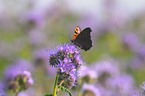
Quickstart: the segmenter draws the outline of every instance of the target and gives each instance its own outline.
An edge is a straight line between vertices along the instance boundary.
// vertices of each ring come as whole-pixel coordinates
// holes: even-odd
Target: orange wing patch
[[[74,33],[74,39],[73,39],[74,41],[79,34],[80,34],[81,30],[79,26],[77,26]]]

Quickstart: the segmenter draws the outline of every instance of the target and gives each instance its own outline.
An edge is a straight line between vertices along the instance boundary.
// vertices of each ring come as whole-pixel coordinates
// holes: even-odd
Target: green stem
[[[57,88],[57,84],[59,75],[57,73],[54,86],[53,96],[58,96],[56,94]]]
[[[60,87],[64,81],[63,79],[59,85]],[[58,92],[60,88],[58,88],[56,93],[58,93]]]
[[[81,78],[81,83],[79,88],[78,91],[78,96],[82,96],[82,92],[83,80]]]
[[[18,93],[17,91],[15,96],[18,96],[19,91]]]

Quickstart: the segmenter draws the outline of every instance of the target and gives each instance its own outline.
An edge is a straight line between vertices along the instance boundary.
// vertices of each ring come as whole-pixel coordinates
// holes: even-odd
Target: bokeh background
[[[0,0],[0,85],[2,85],[5,80],[6,76],[6,70],[11,66],[22,63],[32,67],[32,76],[34,80],[34,84],[31,88],[24,92],[25,96],[41,96],[47,93],[53,93],[53,87],[56,71],[55,69],[49,67],[48,59],[49,59],[48,55],[49,51],[62,43],[69,43],[72,38],[73,40],[73,35],[75,27],[79,26],[83,29],[89,26],[92,30],[91,37],[92,35],[93,46],[90,50],[86,52],[82,52],[82,56],[86,59],[84,61],[86,66],[92,68],[98,64],[103,67],[104,67],[102,63],[107,63],[112,64],[109,66],[118,66],[119,73],[122,74],[129,75],[132,79],[133,85],[127,85],[129,86],[133,86],[134,89],[138,88],[141,82],[145,81],[145,22],[145,0],[70,0],[8,0]],[[7,91],[8,96],[12,96],[13,92],[11,91]],[[116,67],[113,67],[114,69],[108,69],[113,71]],[[65,96],[61,92],[60,96]],[[126,81],[126,78],[122,79]],[[124,96],[129,96],[127,95],[121,95]]]

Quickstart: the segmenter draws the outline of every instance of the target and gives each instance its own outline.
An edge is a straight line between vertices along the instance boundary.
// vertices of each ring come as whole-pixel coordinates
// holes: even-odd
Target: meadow
[[[1,0],[0,3],[0,96],[57,96],[81,96],[145,96],[145,58],[145,8],[141,10],[133,9],[138,12],[131,13],[127,7],[122,6],[114,0],[102,0],[102,4],[93,3],[84,3],[89,1],[83,0],[71,2],[64,0],[57,1],[55,0],[40,0],[34,1],[24,0],[26,1],[18,0],[11,1],[5,0]],[[75,45],[70,41],[74,39],[74,34],[76,26],[80,26],[81,30],[82,30],[88,27],[93,31],[90,33],[92,42],[92,47],[86,51]]]

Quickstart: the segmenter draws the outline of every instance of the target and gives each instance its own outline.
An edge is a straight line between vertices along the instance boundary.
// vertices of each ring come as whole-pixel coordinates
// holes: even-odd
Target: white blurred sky
[[[69,5],[70,8],[75,11],[86,11],[84,10],[90,11],[94,11],[101,10],[101,9],[102,5],[101,7],[103,1],[106,1],[104,0],[70,0],[72,1],[68,0],[65,0]],[[143,9],[145,9],[145,0],[113,0],[115,1],[119,4],[117,5],[120,5],[121,9],[125,11],[130,11],[132,13],[138,12],[142,10]]]
[[[93,14],[91,15],[96,15],[101,18],[103,14],[102,13],[103,10],[102,5],[105,0],[31,0],[33,1],[25,0],[20,0],[18,1],[17,1],[16,6],[20,13],[21,9],[20,7],[21,7],[25,5],[24,3],[27,2],[33,2],[35,6],[34,11],[40,11],[38,12],[44,11],[44,10],[49,8],[55,4],[55,5],[57,4],[61,6],[61,2],[66,2],[64,3],[63,3],[62,7],[66,5],[69,10],[77,13],[81,13],[82,14],[86,12],[87,14],[87,12]],[[120,15],[125,14],[127,16],[131,16],[139,14],[139,12],[145,12],[145,0],[113,0],[117,2],[117,7],[119,8],[120,14]],[[8,2],[12,2],[13,1],[5,0],[0,0],[0,11],[3,11],[3,9],[5,10],[9,8],[10,7],[5,5],[4,1],[10,3]],[[15,4],[14,1],[13,4]]]
[[[104,17],[101,15],[105,15],[103,13],[103,7],[102,5],[104,1],[108,1],[106,0],[70,0],[72,1],[68,0],[64,0],[67,1],[68,6],[72,11],[79,12],[87,12],[87,11],[94,15],[98,15],[96,16],[101,19]],[[135,16],[144,11],[145,13],[145,0],[113,0],[116,2],[118,9],[115,10],[119,11],[121,12],[117,12],[118,14],[126,16],[126,18],[131,18],[129,17]]]
[[[80,13],[87,12],[89,12],[95,15],[96,13],[96,15],[100,14],[101,17],[102,9],[103,9],[102,6],[102,2],[106,1],[104,0],[59,0],[61,1],[53,0],[37,0],[37,9],[39,9],[47,7],[49,4],[49,6],[53,6],[53,3],[60,2],[62,1],[65,2],[66,6],[72,11]],[[143,12],[143,11],[145,8],[145,0],[113,0],[116,1],[119,8],[122,12],[125,12],[122,14],[131,15],[135,15],[139,13],[139,12]]]

